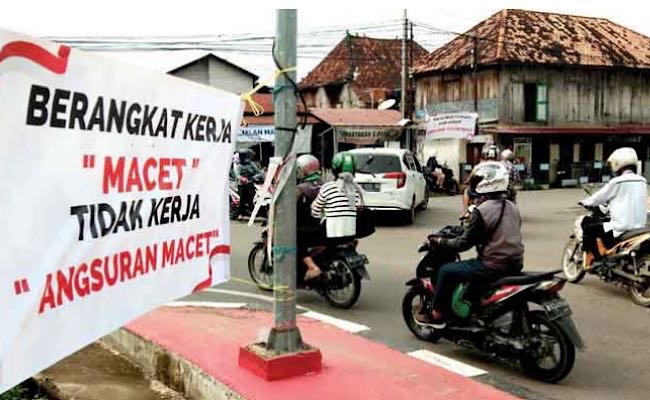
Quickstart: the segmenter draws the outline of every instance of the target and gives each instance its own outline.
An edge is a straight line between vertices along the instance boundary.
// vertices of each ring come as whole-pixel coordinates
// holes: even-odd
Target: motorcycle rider
[[[418,315],[418,321],[438,329],[446,327],[445,319],[449,309],[453,292],[459,283],[489,280],[518,273],[523,267],[523,258],[524,248],[520,229],[521,221],[519,213],[515,205],[506,198],[508,185],[508,173],[502,164],[494,161],[481,162],[474,168],[470,189],[478,195],[478,204],[471,212],[468,223],[461,237],[453,239],[445,239],[435,236],[430,236],[430,245],[447,247],[461,253],[476,245],[478,258],[443,265],[438,272],[431,313],[425,312]]]
[[[297,247],[299,259],[302,260],[307,269],[305,275],[304,280],[312,279],[323,273],[308,252],[309,248],[325,242],[325,236],[319,221],[311,215],[311,205],[318,195],[322,184],[320,164],[319,160],[314,156],[310,154],[303,154],[296,159],[296,170],[298,183],[297,188]]]
[[[594,266],[602,264],[602,256],[599,251],[597,239],[601,240],[607,249],[614,245],[617,238],[627,231],[645,227],[647,220],[646,204],[647,200],[647,183],[645,178],[637,174],[638,157],[634,148],[624,147],[616,150],[611,154],[607,161],[616,176],[597,192],[589,197],[581,201],[580,204],[587,207],[594,207],[609,204],[610,220],[606,222],[596,220],[588,216],[584,218],[582,223],[583,235],[583,251],[587,253],[583,260],[585,268],[589,267],[592,262],[592,256],[597,260]]]
[[[322,186],[311,206],[312,215],[316,218],[325,219],[326,231],[329,246],[333,246],[354,240],[356,233],[356,225],[357,209],[362,203],[362,190],[353,180],[356,169],[355,160],[352,154],[345,152],[340,152],[335,155],[332,161],[332,171],[335,177],[334,181],[326,183]]]
[[[516,187],[520,185],[521,179],[519,173],[515,167],[513,163],[515,156],[514,152],[510,149],[506,149],[501,152],[501,162],[505,167],[509,174],[508,198],[512,201],[516,203],[517,190]]]
[[[435,184],[437,188],[443,188],[444,186],[445,175],[443,171],[442,166],[438,163],[437,158],[434,154],[428,159],[426,164],[435,179]]]
[[[252,149],[243,149],[238,152],[239,163],[237,172],[238,176],[238,189],[240,198],[239,207],[239,215],[245,215],[247,206],[251,208],[255,194],[255,188],[252,182],[254,177],[263,173],[254,161],[255,153]]]

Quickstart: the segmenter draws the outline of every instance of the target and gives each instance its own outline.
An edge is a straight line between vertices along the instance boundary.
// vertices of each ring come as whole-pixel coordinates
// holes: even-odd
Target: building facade
[[[258,76],[211,53],[206,55],[172,70],[168,72],[171,75],[186,79],[237,94],[241,94],[250,91],[258,80]]]
[[[613,149],[623,146],[634,147],[644,163],[649,160],[650,128],[650,39],[605,19],[515,10],[503,10],[424,58],[414,69],[416,80],[415,106],[419,116],[461,111],[478,111],[478,137],[459,141],[459,164],[474,164],[479,161],[483,139],[490,138],[503,148],[511,148],[515,151],[520,168],[534,181],[558,186],[607,180],[609,175],[604,162]]]

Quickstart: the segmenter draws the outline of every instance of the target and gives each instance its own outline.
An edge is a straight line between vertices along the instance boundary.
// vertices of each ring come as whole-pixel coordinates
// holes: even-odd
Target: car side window
[[[412,158],[417,171],[420,172],[422,172],[422,168],[419,162],[416,157],[414,157],[411,153],[411,156]]]
[[[415,170],[414,163],[413,165],[412,157],[408,153],[404,155],[403,160],[408,169],[412,171]]]

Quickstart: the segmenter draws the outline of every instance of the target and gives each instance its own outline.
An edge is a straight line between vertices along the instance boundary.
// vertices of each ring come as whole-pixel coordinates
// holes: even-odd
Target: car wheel
[[[406,211],[406,217],[405,219],[406,225],[410,225],[414,223],[415,219],[416,211],[415,197],[413,197],[410,209]]]
[[[418,211],[423,211],[427,209],[428,208],[429,192],[427,188],[425,188],[423,202],[418,205]]]

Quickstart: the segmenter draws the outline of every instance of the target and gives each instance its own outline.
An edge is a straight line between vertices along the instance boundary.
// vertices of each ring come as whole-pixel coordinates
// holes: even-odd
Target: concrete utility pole
[[[293,164],[288,180],[278,197],[275,206],[273,237],[274,296],[274,324],[267,341],[267,348],[282,353],[289,353],[301,350],[303,346],[301,336],[296,324],[296,200],[295,191],[296,181],[295,164]],[[296,94],[288,76],[295,82],[296,74],[295,70],[278,76],[275,82],[276,94],[274,98],[275,115],[274,120],[276,136],[275,145],[275,156],[285,158],[290,153],[297,126]],[[297,35],[297,11],[293,9],[276,11],[276,33],[275,56],[282,69],[296,67]]]
[[[407,106],[407,93],[408,89],[407,82],[407,76],[408,72],[407,65],[407,48],[408,28],[407,9],[403,9],[403,27],[402,50],[402,62],[401,85],[401,94],[400,107],[402,115],[402,118],[408,118],[407,113],[408,113]],[[410,136],[407,129],[405,132],[406,149],[410,148]]]

